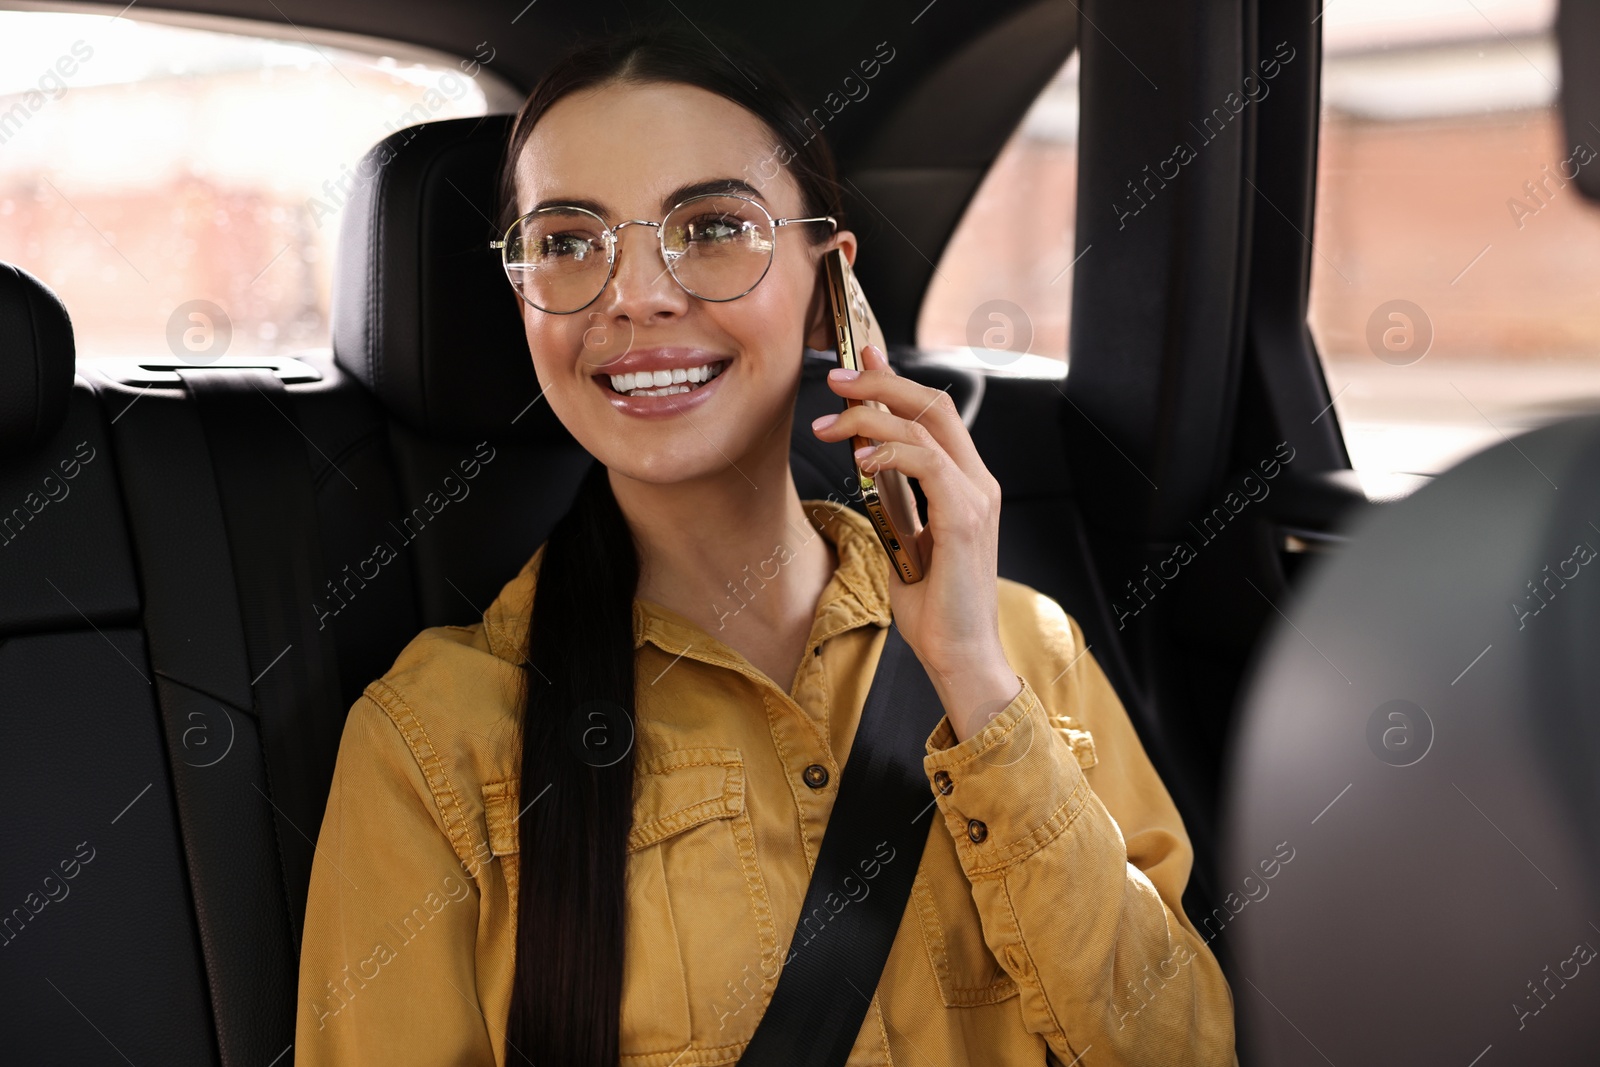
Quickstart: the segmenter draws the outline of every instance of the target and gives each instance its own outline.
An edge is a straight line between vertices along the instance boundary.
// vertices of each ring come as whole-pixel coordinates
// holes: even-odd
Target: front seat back
[[[1600,707],[1600,416],[1538,429],[1479,455],[1355,527],[1353,544],[1314,575],[1271,640],[1249,696],[1234,770],[1224,885],[1234,892],[1213,916],[1193,916],[1201,929],[1228,927],[1242,974],[1234,981],[1244,1046],[1251,1063],[1592,1063],[1600,1028],[1599,928]]]

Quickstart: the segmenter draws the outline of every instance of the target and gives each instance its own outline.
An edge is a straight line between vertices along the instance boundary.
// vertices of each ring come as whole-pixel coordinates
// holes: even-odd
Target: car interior
[[[950,392],[1004,495],[999,573],[1051,595],[1078,621],[1182,815],[1196,854],[1184,907],[1191,919],[1236,913],[1237,863],[1270,828],[1251,824],[1248,847],[1223,850],[1244,695],[1270,635],[1293,641],[1298,590],[1351,550],[1350,529],[1403,505],[1416,485],[1361,477],[1308,315],[1322,240],[1318,214],[1324,15],[1353,0],[1124,5],[1088,0],[776,5],[515,5],[207,0],[156,6],[5,2],[0,17],[21,19],[55,13],[269,38],[312,51],[388,42],[483,82],[483,113],[405,122],[366,149],[339,206],[326,344],[197,358],[159,342],[139,352],[86,344],[79,320],[94,314],[0,218],[0,750],[13,815],[0,833],[0,1044],[9,1063],[292,1063],[299,943],[315,843],[347,709],[421,628],[474,622],[564,513],[593,461],[540,401],[517,303],[490,248],[496,168],[518,103],[568,43],[650,14],[733,31],[775,62],[801,99],[822,101],[882,41],[894,50],[868,96],[830,114],[827,128],[862,251],[857,266],[900,373]],[[1009,343],[929,344],[918,322],[951,244],[1036,102],[1069,66],[1078,86],[1069,242],[1050,266],[1071,356],[1017,358]],[[823,380],[833,354],[807,351],[791,445],[800,497],[847,497],[853,469],[846,445],[818,443],[808,422],[839,405]],[[1236,936],[1208,941],[1232,981],[1240,1025],[1293,1034],[1266,994],[1245,984]],[[35,109],[18,88],[24,123],[0,94],[0,153],[25,150]],[[1217,112],[1213,108],[1271,68],[1271,97]],[[1286,1039],[1241,1062],[1320,1062]],[[122,269],[118,242],[84,228],[87,253]],[[1022,198],[1004,208],[1022,227],[1042,205]],[[311,140],[317,111],[291,116]]]

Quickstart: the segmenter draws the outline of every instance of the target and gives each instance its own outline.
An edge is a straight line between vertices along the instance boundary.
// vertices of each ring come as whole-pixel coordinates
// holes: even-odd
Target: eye
[[[738,238],[749,225],[746,221],[737,217],[721,213],[698,216],[685,223],[684,230],[688,241],[693,244],[710,245],[725,243]]]
[[[585,262],[592,256],[604,256],[598,240],[590,234],[575,232],[560,232],[543,236],[538,250],[540,258],[569,259],[576,262]]]

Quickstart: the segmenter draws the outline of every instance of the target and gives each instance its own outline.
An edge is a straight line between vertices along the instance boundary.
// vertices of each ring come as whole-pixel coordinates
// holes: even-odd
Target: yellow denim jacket
[[[1076,624],[1055,601],[1019,583],[1000,579],[1000,638],[1023,688],[984,731],[958,744],[945,717],[925,742],[930,803],[939,807],[886,967],[848,1061],[849,1065],[1129,1065],[1234,1064],[1232,996],[1216,961],[1180,908],[1193,854],[1181,820]],[[834,501],[806,500],[813,528],[834,543],[840,563],[819,599],[805,657],[788,692],[699,625],[656,603],[635,599],[637,815],[629,841],[625,975],[620,1025],[624,1067],[696,1067],[737,1062],[776,984],[890,620],[889,563],[866,518]],[[350,709],[315,858],[301,954],[296,1058],[299,1065],[505,1065],[505,1029],[513,975],[519,853],[518,821],[520,756],[507,741],[522,710],[514,701],[541,547],[474,626],[426,629]]]

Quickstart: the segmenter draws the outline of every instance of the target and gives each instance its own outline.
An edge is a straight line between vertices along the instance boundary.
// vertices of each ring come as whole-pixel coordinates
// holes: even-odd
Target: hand
[[[949,393],[897,376],[878,345],[863,348],[866,369],[854,377],[840,367],[829,372],[829,386],[843,398],[882,402],[887,412],[864,404],[815,421],[812,428],[820,440],[835,441],[859,435],[881,442],[861,463],[864,474],[889,467],[917,480],[927,501],[928,521],[914,534],[924,565],[923,581],[909,586],[895,577],[888,583],[895,624],[929,673],[959,741],[971,736],[1013,699],[1021,687],[1002,650],[998,625],[998,528],[1002,494],[997,480],[987,471]]]

